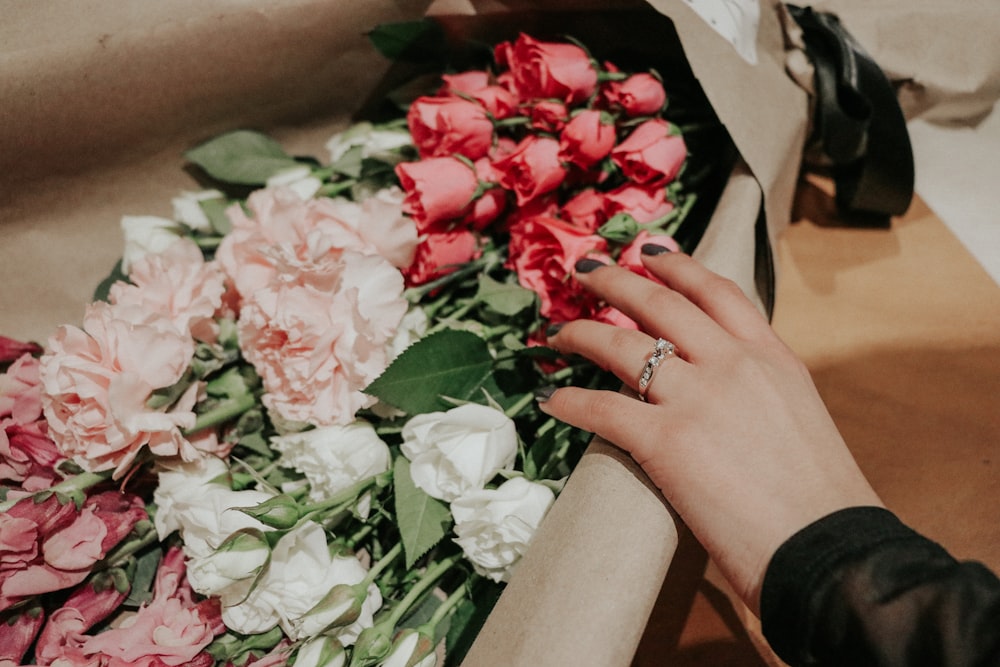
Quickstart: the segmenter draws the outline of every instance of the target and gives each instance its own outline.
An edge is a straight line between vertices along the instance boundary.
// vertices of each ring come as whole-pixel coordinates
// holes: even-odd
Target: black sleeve
[[[777,654],[792,666],[804,665],[978,667],[1000,665],[1000,580],[980,563],[957,561],[940,546],[908,528],[887,510],[874,507],[857,507],[836,512],[802,529],[779,548],[768,565],[761,593],[761,616],[763,633]]]

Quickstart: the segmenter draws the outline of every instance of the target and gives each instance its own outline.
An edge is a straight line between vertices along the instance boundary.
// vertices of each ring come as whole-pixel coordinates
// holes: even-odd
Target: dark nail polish
[[[559,333],[559,332],[563,327],[565,323],[553,323],[548,326],[545,332],[546,337],[552,337]]]
[[[537,388],[533,392],[535,400],[540,403],[544,403],[548,401],[557,389],[557,387],[549,385]]]
[[[579,273],[588,273],[598,268],[605,266],[605,264],[597,260],[589,258],[579,259],[575,264],[575,270]]]
[[[652,243],[648,243],[641,246],[641,254],[649,256],[654,256],[666,253],[673,252],[670,248]]]

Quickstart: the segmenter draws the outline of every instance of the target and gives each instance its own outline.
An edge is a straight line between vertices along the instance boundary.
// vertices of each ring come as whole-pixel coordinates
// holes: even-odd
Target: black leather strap
[[[831,168],[835,183],[837,207],[841,212],[869,214],[888,224],[888,216],[904,214],[912,200],[914,180],[913,154],[904,117],[891,84],[879,66],[842,26],[835,15],[788,4],[789,12],[802,29],[807,53],[815,68],[816,102],[812,143],[819,149]]]

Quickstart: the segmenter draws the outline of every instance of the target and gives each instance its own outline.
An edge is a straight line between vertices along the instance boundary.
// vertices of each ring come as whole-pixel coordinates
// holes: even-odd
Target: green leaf
[[[446,667],[451,667],[460,665],[468,652],[503,590],[503,586],[480,577],[473,586],[471,598],[463,600],[450,617],[446,641]]]
[[[108,276],[98,284],[92,297],[94,301],[107,301],[111,286],[116,282],[120,281],[125,282],[129,282],[128,276],[122,271],[122,260],[118,260]]]
[[[365,392],[409,414],[418,414],[446,409],[452,406],[439,398],[445,396],[461,400],[470,400],[490,375],[493,361],[486,342],[472,332],[444,330],[422,339],[408,348],[389,366],[384,373],[366,388]]]
[[[444,50],[445,40],[441,26],[433,21],[425,19],[416,21],[384,24],[375,27],[368,35],[372,43],[381,54],[392,60],[407,60],[415,62],[424,62],[441,58]]]
[[[484,303],[493,310],[503,315],[512,316],[533,305],[535,301],[535,293],[531,290],[523,288],[519,285],[500,282],[485,274],[480,274],[478,290],[476,298]]]
[[[230,205],[230,201],[223,198],[213,198],[200,201],[199,206],[207,217],[214,232],[223,236],[227,234],[231,231],[231,223],[225,211]]]
[[[280,144],[266,135],[246,130],[237,130],[212,139],[186,152],[185,157],[203,169],[212,177],[227,183],[246,185],[262,185],[272,176],[284,170],[299,166],[299,162],[285,153]]]
[[[153,596],[152,591],[153,585],[162,554],[159,549],[153,549],[139,556],[136,560],[136,569],[132,581],[131,589],[128,597],[123,604],[128,607],[138,607],[142,604],[151,600]]]
[[[410,463],[405,457],[399,456],[395,463],[393,476],[395,491],[395,508],[406,560],[406,568],[411,569],[416,561],[443,538],[452,522],[452,518],[447,504],[428,495],[414,484],[410,472]]]

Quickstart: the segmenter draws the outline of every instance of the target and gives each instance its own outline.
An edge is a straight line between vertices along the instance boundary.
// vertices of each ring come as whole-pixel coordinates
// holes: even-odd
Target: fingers
[[[732,335],[747,340],[758,339],[762,336],[772,336],[772,331],[768,322],[742,291],[737,284],[711,271],[689,256],[681,253],[644,253],[642,259],[647,269],[674,291],[682,295],[705,313]]]
[[[586,357],[602,368],[610,370],[630,388],[639,392],[639,379],[654,350],[655,340],[643,332],[589,320],[579,320],[568,323],[549,333],[549,344],[564,354],[576,354]],[[678,382],[683,383],[683,376],[688,373],[689,363],[676,356],[666,354],[653,370],[653,375],[648,384],[646,394],[647,400],[653,404],[668,399],[671,387]]]
[[[707,314],[678,292],[616,265],[596,265],[591,261],[585,260],[577,264],[576,279],[589,290],[636,321],[642,329],[654,337],[662,337],[676,344],[679,356],[690,361],[696,361],[722,343],[726,333]],[[644,346],[638,353],[643,353],[650,348]]]

